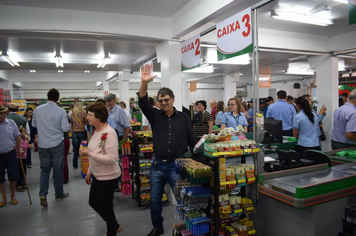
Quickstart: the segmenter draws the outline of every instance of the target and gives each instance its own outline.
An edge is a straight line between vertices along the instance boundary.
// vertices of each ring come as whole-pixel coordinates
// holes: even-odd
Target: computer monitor
[[[268,141],[267,142],[276,143],[283,143],[283,132],[282,121],[280,120],[276,120],[273,118],[265,118],[264,121],[264,128],[266,131],[266,133],[270,140]],[[265,144],[266,142],[266,140],[265,139]]]

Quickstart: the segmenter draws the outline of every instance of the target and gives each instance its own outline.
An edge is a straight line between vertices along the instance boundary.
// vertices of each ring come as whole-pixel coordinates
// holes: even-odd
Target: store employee
[[[236,130],[238,125],[240,125],[244,127],[245,132],[247,132],[247,127],[248,123],[247,122],[246,117],[241,111],[241,107],[239,101],[235,98],[230,98],[228,102],[228,105],[230,109],[230,111],[225,113],[224,114],[221,119],[221,129],[223,129],[226,127],[231,127],[235,129]]]
[[[163,227],[162,206],[162,199],[164,187],[168,181],[173,190],[176,180],[180,179],[180,175],[175,173],[174,167],[176,158],[182,157],[187,150],[188,145],[192,151],[196,141],[190,119],[185,113],[178,111],[173,107],[174,99],[174,95],[172,90],[164,87],[159,90],[157,96],[161,109],[159,110],[149,105],[147,93],[147,83],[157,76],[150,76],[150,65],[145,65],[141,70],[141,86],[138,93],[139,101],[139,105],[142,111],[147,118],[151,125],[153,136],[153,144],[154,156],[150,171],[150,181],[151,203],[150,208],[153,227],[152,231],[147,236],[156,236],[164,233]]]

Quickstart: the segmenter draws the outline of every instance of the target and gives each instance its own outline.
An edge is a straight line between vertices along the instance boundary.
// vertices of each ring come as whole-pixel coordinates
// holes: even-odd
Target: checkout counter
[[[293,236],[320,236],[337,235],[342,228],[342,220],[346,206],[356,203],[356,163],[344,158],[335,156],[336,151],[331,151],[327,153],[334,164],[340,164],[332,167],[329,163],[318,164],[279,171],[271,172],[260,174],[258,188],[258,202],[256,208],[256,230],[264,236],[280,236],[284,235]]]

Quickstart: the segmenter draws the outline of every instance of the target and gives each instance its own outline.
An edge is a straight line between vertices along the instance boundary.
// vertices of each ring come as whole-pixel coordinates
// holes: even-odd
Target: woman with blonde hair
[[[78,168],[78,160],[79,150],[80,144],[82,140],[87,140],[87,134],[85,129],[85,125],[87,121],[86,114],[86,113],[83,108],[83,103],[81,100],[77,100],[74,104],[74,109],[71,116],[71,121],[73,133],[72,139],[74,155],[73,156],[73,166],[75,169]]]
[[[228,107],[230,108],[229,112],[224,113],[224,114],[221,119],[221,129],[223,129],[226,127],[231,127],[235,129],[236,130],[239,125],[243,126],[243,127],[246,133],[247,131],[247,121],[245,116],[246,115],[241,112],[241,107],[240,103],[237,98],[230,98],[228,101]]]

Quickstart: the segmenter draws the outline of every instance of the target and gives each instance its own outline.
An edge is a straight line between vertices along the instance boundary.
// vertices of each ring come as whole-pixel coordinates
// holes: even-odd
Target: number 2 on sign
[[[196,48],[195,53],[196,57],[198,55],[200,55],[200,40],[198,37],[195,42]]]
[[[248,32],[244,31],[243,30],[242,34],[245,38],[246,37],[250,34],[251,29],[250,20],[250,16],[247,14],[243,16],[242,21],[243,23],[244,21],[247,31]]]

